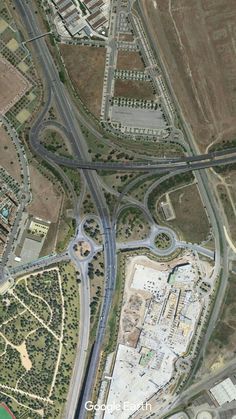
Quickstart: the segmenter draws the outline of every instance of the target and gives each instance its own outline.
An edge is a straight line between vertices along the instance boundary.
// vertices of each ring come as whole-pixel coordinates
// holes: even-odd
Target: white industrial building
[[[211,388],[210,391],[211,394],[218,404],[220,406],[225,405],[223,404],[228,403],[236,400],[236,386],[229,377],[223,381]]]

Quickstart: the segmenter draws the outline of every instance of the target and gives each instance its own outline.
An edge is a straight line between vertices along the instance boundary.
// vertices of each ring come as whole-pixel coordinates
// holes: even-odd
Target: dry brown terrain
[[[132,33],[119,33],[119,38],[117,38],[121,41],[132,42],[134,41],[134,37]]]
[[[231,183],[231,186],[227,189],[229,190],[226,189],[225,185],[221,184],[217,185],[217,189],[219,197],[220,198],[224,213],[227,220],[228,226],[226,225],[228,232],[229,235],[234,244],[236,243],[236,226],[235,219],[236,221],[235,212],[235,184]],[[228,192],[229,191],[230,194],[232,198],[232,200],[231,201]]]
[[[75,45],[67,45],[61,44],[60,47],[64,61],[72,82],[81,99],[87,107],[96,117],[100,117],[103,86],[103,81],[105,65],[105,55],[106,53],[105,48],[99,48],[87,46]]]
[[[207,346],[203,362],[201,367],[196,377],[201,379],[204,374],[208,375],[212,372],[222,368],[228,362],[235,358],[236,332],[236,323],[235,319],[236,311],[235,295],[236,289],[236,276],[231,274],[229,278],[229,284],[227,289],[226,296],[221,311],[218,322],[215,327],[210,340]]]
[[[143,99],[150,100],[154,99],[153,89],[151,83],[148,81],[125,80],[123,80],[117,79],[115,82],[115,89],[114,96],[119,96],[132,98],[139,99]]]
[[[20,166],[18,161],[16,149],[10,137],[7,133],[3,126],[0,126],[0,165],[21,185]]]
[[[29,83],[16,68],[12,66],[10,62],[1,57],[0,60],[0,114],[4,114],[24,95],[30,87]]]
[[[184,116],[186,120],[191,127],[195,138],[201,150],[204,151],[213,140],[234,137],[236,133],[236,56],[235,51],[236,33],[235,29],[236,21],[236,15],[235,0],[155,0],[151,1],[141,0],[152,39],[155,43],[166,67],[172,87],[176,95]]]
[[[29,166],[30,173],[30,177],[32,193],[32,203],[27,207],[27,211],[31,214],[42,219],[53,222],[57,222],[58,217],[62,200],[62,196],[57,187],[53,183],[37,170],[37,169],[32,163]]]
[[[117,69],[136,70],[144,70],[144,64],[139,53],[134,51],[127,51],[119,50],[118,52],[117,65]]]
[[[175,220],[167,222],[168,226],[175,228],[182,233],[184,240],[194,243],[200,243],[205,240],[206,240],[210,230],[210,228],[206,212],[203,206],[197,186],[194,184],[184,187],[180,188],[173,192],[169,193],[169,196],[175,212],[176,218]],[[161,217],[163,213],[160,211]],[[158,207],[159,210],[159,204]]]

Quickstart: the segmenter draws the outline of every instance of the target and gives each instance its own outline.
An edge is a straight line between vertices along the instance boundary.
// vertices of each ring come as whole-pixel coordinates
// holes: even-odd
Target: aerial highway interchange
[[[60,264],[72,263],[79,290],[79,320],[77,342],[74,346],[74,362],[67,390],[66,402],[58,418],[81,419],[89,417],[87,401],[96,406],[110,405],[103,418],[160,418],[172,417],[176,419],[183,417],[200,418],[201,410],[191,401],[202,392],[213,400],[208,406],[210,417],[221,417],[227,410],[211,392],[215,385],[230,378],[236,362],[231,360],[210,374],[209,378],[197,376],[222,311],[234,262],[234,241],[224,231],[231,231],[213,187],[213,176],[220,178],[217,169],[233,170],[236,159],[236,148],[234,144],[211,151],[201,152],[177,100],[161,55],[150,30],[142,1],[111,0],[109,9],[102,9],[104,26],[92,44],[94,48],[107,48],[107,54],[102,105],[103,128],[80,107],[76,105],[70,89],[62,80],[58,66],[46,40],[53,34],[52,30],[42,33],[42,24],[34,10],[36,6],[27,1],[19,0],[13,3],[25,32],[20,34],[22,45],[30,48],[41,78],[44,100],[28,127],[27,136],[30,153],[60,175],[70,193],[73,204],[74,231],[63,250],[59,252],[55,247],[50,253],[21,262],[21,256],[17,256],[12,266],[12,249],[16,250],[26,235],[19,227],[26,207],[32,203],[28,157],[14,127],[7,117],[3,118],[3,123],[15,144],[21,162],[23,183],[19,207],[1,259],[1,277],[2,295],[15,299],[61,343],[49,397],[40,397],[39,401],[50,405],[59,367],[64,335],[57,336],[50,328],[50,324],[38,317],[15,290],[22,277],[27,289],[27,281],[44,272],[57,269],[61,296],[62,290]],[[98,159],[90,154],[88,142],[82,126],[99,140],[106,136],[108,144],[117,133],[117,126],[107,123],[111,115],[111,105],[114,89],[115,65],[119,51],[117,40],[120,32],[120,17],[126,16],[140,51],[154,86],[162,96],[163,114],[169,115],[168,120],[173,126],[170,144],[182,145],[181,155],[156,155],[129,160],[125,158]],[[171,194],[188,186],[197,187],[202,215],[209,227],[208,235],[199,241],[186,239],[174,222],[176,215],[170,198]],[[95,330],[91,339],[91,266],[101,253],[103,257],[103,286]],[[139,210],[149,227],[145,237],[117,239],[122,214],[131,208],[135,218]],[[141,312],[146,306],[146,314],[140,314],[139,334],[134,343],[124,326],[127,312],[132,309],[127,304],[138,296],[144,301]],[[42,140],[49,129],[56,132],[69,143],[71,156],[55,153]],[[149,206],[154,192],[170,181],[192,172],[194,176],[188,184],[177,184],[176,189],[163,191],[154,209]],[[142,389],[130,395],[131,400],[139,400],[140,405],[131,404],[129,413],[122,406],[116,414],[115,403],[130,392],[130,377],[136,375],[136,386]],[[117,190],[103,179],[106,173],[131,175],[131,180],[122,188]],[[119,306],[117,321],[111,333],[116,341],[113,349],[104,356],[112,311]],[[85,225],[91,218],[101,231],[100,243],[87,235]],[[72,38],[71,42],[65,35],[65,44],[91,48],[91,39]],[[147,318],[156,308],[158,321],[156,325],[163,339],[160,343],[150,325],[154,321]],[[32,217],[27,239],[35,233],[30,226],[41,222],[41,228],[48,228],[45,220]],[[92,19],[93,14],[87,5],[85,16],[91,23],[92,33],[96,28],[96,16]],[[145,185],[141,200],[130,192],[141,182]],[[54,21],[60,27],[60,19],[66,24],[56,0],[52,10],[60,15]],[[85,211],[83,207],[87,195],[92,200],[95,210]],[[73,179],[78,175],[83,185],[78,194],[74,189]],[[173,108],[181,119],[181,129],[174,127]],[[160,377],[154,383],[153,369],[160,368]],[[0,390],[19,391],[0,382]],[[117,198],[113,207],[107,199],[108,194]],[[142,411],[144,401],[150,403],[150,410]],[[167,86],[158,86],[160,73]],[[152,357],[156,359],[155,368],[148,365]],[[153,388],[140,379],[142,374],[148,377],[147,381]],[[53,108],[57,117],[47,118]],[[64,169],[74,170],[71,179]],[[164,221],[159,226],[160,207]],[[123,287],[119,288],[119,277],[123,277]],[[235,409],[236,396],[229,407]],[[47,13],[46,1],[41,13]],[[168,387],[171,383],[174,390],[172,395]],[[179,136],[173,141],[175,129]],[[153,280],[154,288],[149,282],[149,277]],[[30,393],[23,390],[22,397]],[[130,252],[124,262],[125,252]],[[152,182],[145,184],[153,175]],[[34,406],[33,412],[41,411]],[[165,398],[162,390],[167,388]],[[179,204],[184,195],[179,195]],[[171,332],[165,335],[168,326]],[[163,209],[168,207],[169,215]],[[66,306],[62,297],[62,307]],[[173,371],[168,370],[173,363]]]

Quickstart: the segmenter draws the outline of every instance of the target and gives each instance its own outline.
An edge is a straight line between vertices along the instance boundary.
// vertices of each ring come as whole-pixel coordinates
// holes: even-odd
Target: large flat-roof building
[[[80,26],[80,16],[78,10],[74,4],[71,0],[52,0],[55,5],[59,14],[63,20],[65,27],[72,36],[76,34],[80,31],[81,27]]]
[[[226,379],[216,385],[210,389],[210,393],[216,401],[219,406],[221,406],[225,404],[236,400],[236,386],[231,379],[232,378],[226,378]]]

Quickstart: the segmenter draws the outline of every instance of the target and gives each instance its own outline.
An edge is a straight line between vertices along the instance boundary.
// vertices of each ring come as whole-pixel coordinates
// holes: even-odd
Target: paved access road
[[[8,237],[6,246],[0,262],[0,282],[5,282],[5,267],[7,263],[10,254],[12,250],[22,216],[24,210],[27,204],[29,204],[31,198],[30,187],[29,174],[28,163],[26,155],[23,150],[23,147],[16,131],[12,125],[7,118],[2,116],[0,119],[0,122],[2,122],[11,138],[16,148],[20,165],[22,177],[22,185],[20,193],[20,204],[18,208],[16,217],[14,221],[13,227]]]
[[[46,101],[44,109],[39,115],[33,125],[30,132],[29,137],[31,145],[37,154],[40,152],[39,148],[39,128],[50,106],[52,99],[56,105],[58,112],[65,127],[68,132],[68,137],[78,160],[89,161],[89,156],[87,152],[87,146],[76,117],[73,105],[64,86],[60,81],[57,69],[50,54],[46,44],[43,38],[39,38],[32,43],[39,63],[44,75],[44,81],[46,85]],[[80,418],[84,416],[84,403],[89,397],[93,383],[104,333],[115,285],[116,273],[116,252],[115,233],[112,227],[107,206],[96,172],[84,168],[83,174],[91,194],[96,206],[103,230],[104,244],[105,275],[106,281],[105,287],[106,291],[104,300],[102,305],[101,316],[98,326],[97,335],[89,370],[84,391],[84,400],[82,403]],[[37,23],[33,8],[22,0],[17,0],[15,5],[26,29],[29,37],[34,37],[40,34],[40,30]],[[71,385],[74,389],[71,399],[68,401],[69,409],[67,412],[68,416],[73,419],[77,403],[82,380],[81,379],[81,374],[74,374]],[[51,156],[44,152],[40,153],[42,158],[49,160]],[[81,366],[78,366],[77,371],[81,372]],[[89,326],[83,324],[83,328]],[[80,348],[82,351],[88,348]]]
[[[137,171],[155,171],[161,173],[166,173],[173,170],[198,170],[215,166],[232,164],[236,162],[236,148],[232,148],[201,155],[194,155],[183,157],[159,158],[152,162],[148,161],[144,162],[140,161],[111,162],[107,161],[101,162],[92,162],[88,159],[86,160],[82,158],[72,159],[65,157],[56,155],[45,148],[38,140],[40,134],[44,127],[43,123],[34,127],[34,134],[31,138],[31,144],[33,148],[38,155],[47,157],[49,159],[59,165],[75,168],[94,170],[98,170]],[[71,138],[71,133],[61,126],[64,132]],[[71,139],[72,145],[74,141],[73,136]]]
[[[104,235],[104,244],[106,291],[97,332],[97,336],[85,385],[83,399],[78,417],[82,419],[85,415],[84,408],[84,402],[89,399],[103,339],[108,315],[115,284],[116,270],[116,251],[115,234],[103,193],[95,170],[99,169],[118,170],[133,170],[144,171],[160,169],[164,173],[175,169],[186,170],[195,170],[216,165],[233,163],[236,159],[235,150],[225,151],[213,155],[188,157],[183,161],[172,159],[157,161],[153,164],[148,162],[134,163],[96,163],[90,161],[85,140],[77,121],[74,107],[64,86],[60,81],[57,70],[43,38],[38,38],[33,44],[39,62],[44,74],[47,98],[45,106],[32,127],[30,134],[30,143],[35,152],[45,159],[59,164],[82,169],[85,178],[99,215]],[[61,118],[63,127],[65,128],[75,154],[76,160],[64,159],[49,152],[39,143],[39,136],[42,129],[43,121],[53,99]],[[34,37],[40,34],[34,13],[25,1],[19,0],[15,3],[30,37]],[[214,201],[208,187],[205,175],[199,174],[199,186],[208,206],[216,234],[219,239],[219,220],[214,209]],[[81,374],[75,374],[72,378],[73,391],[68,403],[69,409],[67,413],[68,417],[73,418],[81,384]],[[219,268],[220,253],[217,248],[217,267]],[[77,371],[83,370],[83,365],[79,364]]]
[[[207,331],[203,337],[200,345],[200,349],[194,362],[194,367],[192,368],[190,376],[185,385],[186,389],[189,385],[189,383],[194,376],[200,360],[204,353],[205,348],[214,328],[219,315],[221,306],[224,298],[228,280],[228,251],[224,233],[222,220],[220,214],[217,209],[217,204],[214,196],[212,192],[212,188],[210,182],[209,174],[205,170],[200,170],[195,173],[198,183],[199,190],[203,201],[205,205],[210,218],[214,234],[216,247],[215,258],[214,277],[220,276],[220,283],[208,324]],[[142,2],[137,2],[136,5],[138,12],[143,24],[150,43],[155,53],[169,90],[175,103],[175,107],[182,120],[185,137],[189,140],[188,154],[197,156],[198,152],[198,148],[191,131],[183,116],[181,108],[180,108],[168,76],[168,73],[161,55],[161,51],[151,33],[149,23],[146,16]],[[160,413],[157,401],[156,408],[156,412]],[[167,407],[166,413],[168,413],[171,407]]]

